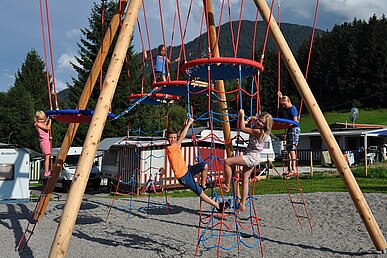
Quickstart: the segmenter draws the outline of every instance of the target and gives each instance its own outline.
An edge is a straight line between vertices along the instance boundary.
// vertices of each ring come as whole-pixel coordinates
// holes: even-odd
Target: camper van
[[[30,196],[29,183],[30,155],[26,148],[14,145],[2,144],[0,142],[0,203],[16,203],[27,202]]]
[[[71,184],[73,180],[78,162],[82,151],[82,147],[70,147],[65,161],[57,181],[56,186],[61,188],[63,192],[68,192]],[[95,160],[90,173],[88,182],[88,186],[91,186],[94,190],[98,190],[100,188],[101,178],[98,161],[98,157],[96,156]],[[52,155],[54,162],[59,154],[60,148],[52,148]]]

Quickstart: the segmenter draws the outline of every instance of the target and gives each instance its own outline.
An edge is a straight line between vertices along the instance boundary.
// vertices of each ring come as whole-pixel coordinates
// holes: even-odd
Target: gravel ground
[[[148,198],[118,199],[110,210],[112,200],[101,194],[96,195],[85,195],[67,252],[68,257],[195,257],[198,236],[199,207],[199,198],[168,198],[169,207],[167,210],[165,197],[152,198],[148,204]],[[313,228],[312,232],[306,219],[301,220],[302,230],[297,220],[287,195],[270,195],[256,196],[255,207],[260,220],[260,231],[262,238],[262,248],[265,257],[387,257],[376,249],[348,193],[316,193],[305,195],[308,205]],[[3,248],[0,257],[48,257],[65,201],[61,200],[50,201],[45,217],[36,226],[33,235],[21,253],[14,251],[28,224],[27,219],[37,203],[15,204],[0,204],[0,243]],[[257,227],[252,231],[249,220],[242,219],[250,216],[249,212],[241,213],[239,219],[240,239],[235,236],[236,227],[233,209],[226,210],[225,224],[220,224],[220,215],[215,213],[212,219],[213,227],[202,227],[201,231],[206,240],[197,247],[197,257],[263,257],[259,242],[256,237]],[[387,194],[365,194],[366,199],[385,237],[387,225]],[[208,204],[203,204],[203,223],[208,222],[208,218],[211,214]],[[219,238],[221,248],[209,248],[217,245]],[[240,243],[238,252],[237,238]],[[217,237],[221,231],[221,238]],[[243,230],[242,225],[248,228]]]

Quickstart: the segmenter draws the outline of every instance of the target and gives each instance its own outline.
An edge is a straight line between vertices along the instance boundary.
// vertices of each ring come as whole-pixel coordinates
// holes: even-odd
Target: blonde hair
[[[266,135],[270,135],[271,133],[272,128],[273,124],[273,119],[271,114],[267,112],[263,112],[259,114],[255,117],[258,118],[256,119],[263,118],[266,120],[265,126],[266,124],[266,129],[264,131]]]
[[[46,117],[46,115],[44,111],[40,110],[36,111],[34,120],[35,120],[36,123],[39,119],[39,118],[43,116]]]
[[[289,97],[285,95],[281,97],[281,102],[289,102],[291,105],[291,101]]]

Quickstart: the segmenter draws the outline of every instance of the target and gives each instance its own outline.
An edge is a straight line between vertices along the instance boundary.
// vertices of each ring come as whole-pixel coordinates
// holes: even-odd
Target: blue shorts
[[[298,127],[292,127],[294,128],[289,128],[287,131],[286,140],[287,140],[286,144],[287,144],[286,150],[289,151],[295,151],[297,148],[298,143],[300,134],[300,128]]]
[[[191,165],[188,166],[188,170],[186,174],[182,177],[179,180],[178,178],[179,183],[185,186],[191,190],[199,196],[202,192],[203,190],[199,184],[195,181],[194,177],[203,171],[206,164],[205,162],[201,162],[196,164],[191,166]]]
[[[161,72],[155,71],[156,82],[158,82],[163,81],[163,77],[166,77],[164,76],[166,75]]]

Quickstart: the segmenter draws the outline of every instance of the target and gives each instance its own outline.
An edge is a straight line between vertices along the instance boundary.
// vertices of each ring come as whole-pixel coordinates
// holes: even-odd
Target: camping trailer
[[[0,144],[0,202],[5,203],[24,202],[29,201],[30,195],[29,184],[30,156],[28,152],[25,148],[19,147],[15,145]]]

